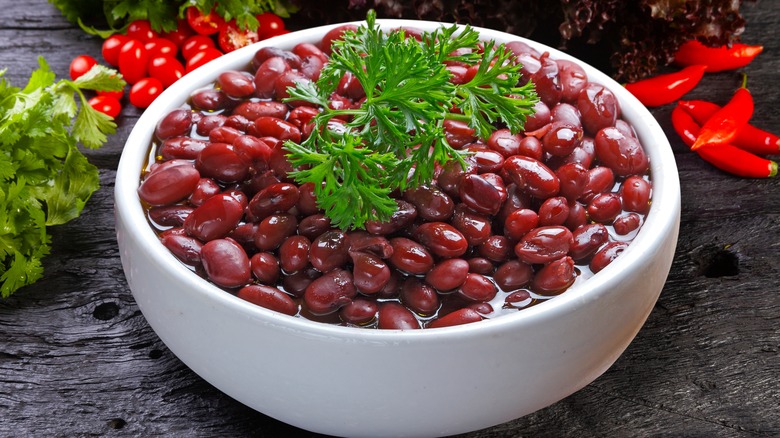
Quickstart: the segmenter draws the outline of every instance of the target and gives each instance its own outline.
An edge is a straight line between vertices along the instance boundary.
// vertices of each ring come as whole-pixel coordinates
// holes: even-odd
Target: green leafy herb
[[[5,70],[0,71],[0,294],[5,298],[21,287],[37,281],[43,274],[41,260],[49,251],[50,238],[46,227],[65,223],[79,216],[85,204],[99,185],[98,171],[78,149],[78,142],[89,148],[97,148],[106,141],[106,136],[114,133],[116,127],[112,119],[89,106],[82,90],[120,91],[126,84],[116,71],[98,65],[75,81],[58,80],[43,58],[39,58],[40,67],[31,74],[28,84],[22,89],[13,86],[4,79]]]
[[[387,220],[397,207],[389,193],[430,182],[434,178],[435,165],[458,159],[464,165],[462,152],[454,149],[447,143],[443,123],[447,119],[466,121],[480,137],[487,138],[500,121],[514,132],[520,131],[538,99],[531,83],[518,87],[520,66],[510,60],[511,54],[503,45],[488,41],[481,50],[478,32],[467,26],[460,31],[455,25],[424,34],[420,42],[401,31],[385,33],[377,25],[373,11],[369,11],[366,25],[345,33],[342,39],[334,43],[332,56],[316,82],[301,82],[289,90],[291,100],[303,100],[320,106],[323,110],[312,119],[313,133],[300,144],[285,142],[291,163],[299,169],[291,173],[298,183],[313,183],[318,202],[334,225],[343,228],[361,227],[369,220]],[[335,92],[342,77],[348,73],[353,75],[367,93],[360,108],[334,109],[327,105],[331,94]],[[445,62],[454,60],[476,66],[476,74],[467,84],[452,84]],[[336,120],[350,120],[344,124]]]

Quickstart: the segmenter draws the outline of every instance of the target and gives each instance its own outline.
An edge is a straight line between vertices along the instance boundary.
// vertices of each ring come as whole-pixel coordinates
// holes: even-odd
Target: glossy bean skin
[[[501,262],[507,259],[512,251],[512,246],[507,238],[502,235],[492,235],[484,242],[478,246],[477,251],[479,255],[494,262]]]
[[[482,257],[470,257],[467,261],[469,265],[469,273],[474,273],[484,275],[492,275],[495,270],[495,266],[492,261],[486,258]]]
[[[468,273],[464,282],[457,290],[458,295],[468,300],[477,302],[488,301],[495,297],[497,293],[497,286],[485,276],[480,274]]]
[[[560,194],[570,201],[574,201],[578,199],[585,190],[589,180],[588,169],[578,163],[567,163],[562,165],[555,171],[560,183]]]
[[[436,186],[431,184],[404,191],[404,200],[414,205],[417,215],[421,218],[430,221],[446,221],[451,217],[455,207],[453,199]]]
[[[251,270],[248,256],[242,247],[233,240],[229,238],[212,240],[203,245],[201,252],[202,263],[209,280],[220,286],[227,288],[234,288],[242,286],[248,283],[251,277]]]
[[[154,172],[149,173],[139,187],[138,192],[139,197],[145,202],[153,206],[170,205],[182,200],[190,195],[195,189],[200,179],[200,174],[195,167],[188,163],[184,163],[179,165],[169,166]]]
[[[561,100],[568,103],[576,102],[580,93],[586,86],[588,82],[587,75],[582,67],[574,61],[562,60],[556,60],[559,70],[559,77],[562,89],[561,94]]]
[[[531,209],[524,208],[513,211],[507,218],[504,223],[504,234],[510,239],[514,241],[518,241],[527,233],[539,225],[539,217],[537,212]]]
[[[493,215],[497,213],[501,207],[503,201],[500,192],[491,182],[481,175],[475,174],[467,174],[462,178],[459,190],[459,194],[462,202],[478,213]]]
[[[195,207],[200,206],[205,200],[221,192],[221,187],[211,178],[201,178],[192,194],[190,195],[189,204]]]
[[[262,307],[284,314],[292,316],[296,315],[298,311],[298,306],[290,296],[275,287],[252,284],[244,287],[238,291],[237,296],[242,299]]]
[[[378,328],[383,329],[395,329],[399,330],[422,329],[421,325],[413,313],[401,304],[393,301],[389,301],[381,304],[378,311]]]
[[[591,168],[588,172],[588,181],[579,199],[587,203],[588,203],[598,194],[611,191],[615,183],[615,179],[613,171],[609,167],[601,166]]]
[[[487,141],[488,147],[499,153],[505,158],[519,154],[521,138],[519,134],[512,134],[509,129],[503,128],[504,129],[499,129],[493,132]]]
[[[416,228],[415,235],[418,241],[424,245],[435,255],[446,258],[457,257],[462,255],[468,250],[468,242],[463,234],[450,224],[443,222],[427,222]]]
[[[619,106],[616,98],[612,92],[602,85],[595,83],[589,83],[583,88],[578,97],[577,102],[577,106],[582,116],[582,120],[585,131],[593,135],[602,129],[609,127],[613,127],[619,115]]]
[[[291,274],[282,276],[281,283],[281,287],[283,287],[285,291],[295,297],[299,298],[304,296],[306,290],[314,281],[322,276],[322,273],[313,267],[309,266],[302,270]]]
[[[291,273],[299,271],[305,268],[309,263],[309,254],[311,246],[310,240],[304,236],[300,235],[294,235],[285,239],[279,248],[279,258],[281,268],[287,273]]]
[[[527,132],[535,131],[550,123],[551,121],[551,109],[544,102],[540,100],[533,107],[534,113],[527,117],[524,127]]]
[[[204,201],[203,204],[193,210],[184,221],[183,227],[187,234],[204,242],[224,237],[238,225],[242,218],[244,208],[239,200],[228,194],[217,194]]]
[[[455,210],[451,223],[465,238],[468,244],[472,246],[476,246],[485,242],[492,233],[492,229],[491,222],[487,216],[479,214],[464,206],[459,205]]]
[[[193,123],[192,118],[192,112],[186,109],[180,108],[171,111],[164,117],[160,120],[156,126],[155,133],[156,138],[160,140],[165,140],[172,137],[188,136]]]
[[[304,292],[304,301],[308,309],[313,313],[319,315],[326,315],[337,311],[343,306],[351,302],[353,298],[358,294],[353,282],[352,275],[349,271],[341,269],[334,269],[311,282]]]
[[[250,131],[251,134],[259,137],[273,137],[283,141],[290,140],[297,143],[301,142],[301,132],[296,126],[291,123],[275,117],[262,116],[254,120],[254,127]]]
[[[524,191],[537,198],[544,199],[557,195],[560,185],[558,178],[552,170],[540,161],[524,156],[517,155],[507,158],[504,164],[504,170],[520,190]]]
[[[636,230],[641,226],[642,221],[640,215],[634,212],[628,212],[630,213],[623,214],[617,217],[612,224],[614,229],[617,234],[623,236],[627,235]]]
[[[515,253],[520,260],[529,264],[538,264],[548,263],[564,256],[568,253],[573,241],[573,235],[568,229],[562,226],[548,226],[546,227],[538,227],[525,234],[515,247]]]
[[[586,260],[594,254],[602,245],[608,241],[609,237],[609,233],[606,227],[602,224],[589,224],[578,227],[572,234],[573,242],[568,253],[575,261],[580,262]]]
[[[288,107],[284,103],[273,101],[245,101],[238,105],[233,110],[232,115],[242,116],[246,119],[244,131],[248,130],[255,120],[261,117],[270,117],[280,119],[284,119],[288,113]]]
[[[392,274],[391,270],[383,260],[371,253],[355,251],[350,251],[350,255],[353,265],[353,278],[355,286],[360,293],[367,295],[372,295],[377,293],[385,287],[389,281]]]
[[[200,152],[197,158],[195,165],[202,176],[216,179],[223,182],[237,182],[242,181],[249,175],[249,168],[247,163],[236,153],[235,149],[231,144],[223,143],[211,143]]]
[[[280,276],[280,263],[278,258],[273,254],[269,252],[257,252],[250,259],[250,268],[255,278],[260,282],[267,285],[274,285],[278,280]]]
[[[475,132],[474,129],[469,127],[468,124],[462,121],[457,121],[446,118],[443,124],[447,141],[454,149],[460,149],[476,140]]]
[[[426,328],[440,328],[453,326],[472,323],[480,321],[484,318],[475,310],[469,307],[457,310],[435,319],[427,324]]]
[[[278,183],[267,187],[255,194],[249,203],[249,208],[253,215],[259,218],[263,218],[273,213],[282,213],[291,209],[297,202],[300,194],[297,186],[287,183]]]
[[[273,56],[264,60],[255,73],[255,95],[262,99],[266,99],[274,97],[275,91],[275,82],[281,75],[289,71],[290,67],[286,61],[281,57],[277,56]]]
[[[567,256],[556,260],[546,265],[535,274],[531,283],[531,289],[537,293],[543,295],[555,295],[559,294],[572,285],[576,278],[576,271],[573,259]]]
[[[228,118],[221,114],[212,114],[201,117],[201,118],[196,125],[196,133],[201,136],[208,137],[211,131],[216,128],[224,125],[227,119]]]
[[[194,209],[193,207],[184,205],[177,204],[177,205],[155,207],[149,208],[149,218],[155,223],[163,227],[181,227],[186,218]]]
[[[220,91],[215,89],[202,89],[193,92],[190,99],[194,108],[206,111],[221,111],[229,108],[232,103],[230,98],[227,95]]]
[[[347,234],[339,230],[332,230],[324,233],[317,237],[312,243],[310,254],[310,264],[321,272],[327,272],[343,266],[350,260],[349,249],[349,240]]]
[[[294,215],[280,213],[270,215],[264,218],[258,225],[254,239],[255,246],[262,251],[269,251],[277,249],[287,238],[295,233],[297,226],[297,221]]]
[[[190,160],[197,158],[198,154],[206,147],[207,143],[203,141],[184,136],[177,137],[172,137],[163,141],[158,154],[165,160],[181,159]]]
[[[540,56],[539,60],[541,64],[539,70],[532,75],[531,80],[535,83],[535,88],[540,99],[550,108],[554,107],[561,99],[563,90],[559,76],[559,67],[555,60],[551,59],[546,52]]]
[[[350,303],[342,307],[339,311],[339,315],[342,321],[351,324],[361,326],[369,324],[375,320],[379,307],[376,301],[371,301],[366,299],[356,298]]]
[[[393,252],[393,248],[389,241],[385,237],[373,235],[366,232],[358,231],[349,233],[350,251],[363,251],[375,255],[381,259],[386,259],[392,256]]]
[[[433,315],[440,308],[440,303],[439,296],[433,288],[427,284],[422,282],[416,278],[410,277],[402,285],[400,297],[402,303],[415,313],[425,316]]]
[[[588,215],[593,221],[606,224],[612,223],[617,216],[621,213],[622,207],[619,195],[615,193],[600,193],[593,198],[587,207],[587,211]]]
[[[568,103],[558,103],[551,111],[551,119],[553,123],[558,123],[576,128],[581,132],[582,128],[581,113],[577,107]]]
[[[395,268],[407,273],[415,275],[420,275],[425,274],[433,267],[434,259],[427,249],[421,244],[408,238],[400,237],[390,239],[390,243],[393,248],[393,254],[388,260]]]
[[[252,77],[243,72],[237,71],[227,71],[220,74],[217,78],[216,84],[229,96],[233,98],[238,98],[247,97],[253,95],[255,91],[255,85]]]
[[[425,276],[425,282],[437,290],[442,291],[450,291],[455,289],[463,284],[469,271],[469,263],[465,260],[461,258],[453,258],[442,261],[432,268]]]
[[[199,266],[201,263],[201,253],[203,245],[199,240],[189,236],[180,228],[174,228],[165,231],[159,235],[162,243],[177,259],[190,266]]]
[[[298,226],[298,233],[313,241],[315,239],[325,232],[331,229],[331,221],[323,214],[314,214],[306,217],[301,220]]]
[[[495,281],[499,288],[504,291],[513,291],[525,286],[530,282],[533,277],[534,273],[531,265],[522,262],[518,260],[509,260],[498,267],[493,276]]]
[[[553,122],[549,131],[543,136],[542,140],[543,150],[553,156],[564,157],[572,153],[582,140],[583,134],[581,129],[564,122]]]
[[[291,67],[297,69],[300,65],[300,57],[289,50],[284,50],[276,47],[266,46],[258,50],[253,57],[252,62],[252,66],[255,71],[268,59],[272,57],[276,57],[280,59]]]
[[[538,218],[539,218],[538,222],[539,226],[564,225],[569,216],[570,209],[567,199],[561,196],[547,198],[539,207]]]
[[[593,273],[597,273],[601,271],[622,253],[628,245],[626,242],[614,241],[609,243],[608,243],[598,250],[589,263],[589,267]]]
[[[623,208],[627,211],[636,212],[642,214],[646,214],[650,207],[650,200],[652,188],[650,183],[646,180],[639,176],[633,175],[624,180],[620,188],[620,192]]]
[[[649,161],[640,143],[636,138],[627,136],[615,127],[607,127],[600,130],[595,136],[594,141],[596,155],[600,161],[613,170],[615,174],[620,176],[641,175],[648,171],[649,167]]]
[[[418,215],[416,207],[412,203],[402,200],[396,200],[397,210],[391,216],[389,220],[384,222],[374,221],[367,221],[365,225],[366,230],[370,233],[380,235],[386,235],[394,233],[408,226],[415,221]]]

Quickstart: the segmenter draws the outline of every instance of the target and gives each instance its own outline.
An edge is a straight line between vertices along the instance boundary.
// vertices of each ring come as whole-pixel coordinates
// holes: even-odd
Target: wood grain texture
[[[672,270],[658,303],[640,333],[611,369],[583,390],[547,408],[509,423],[461,436],[467,438],[534,436],[571,437],[594,436],[623,437],[652,436],[735,437],[780,436],[780,233],[780,184],[777,180],[746,180],[725,175],[689,152],[672,131],[669,119],[671,108],[663,107],[653,112],[669,136],[679,166],[683,203],[681,233]],[[227,397],[194,374],[173,355],[150,329],[134,302],[122,273],[114,232],[112,191],[116,166],[126,138],[140,112],[127,107],[120,118],[118,131],[102,149],[85,153],[100,168],[101,186],[78,219],[52,230],[52,254],[45,259],[45,279],[0,302],[0,436],[233,436],[274,437],[301,431],[264,416]],[[44,1],[16,2],[0,0],[0,66],[14,85],[22,85],[43,54],[59,76],[66,76],[71,58],[84,52],[99,59],[101,42],[66,22],[53,6]],[[765,46],[764,54],[745,69],[757,103],[752,123],[769,130],[780,131],[780,92],[777,84],[780,67],[780,12],[773,1],[760,1],[742,6],[748,21],[744,41]],[[709,75],[688,97],[726,102],[737,85],[738,75],[729,72]]]

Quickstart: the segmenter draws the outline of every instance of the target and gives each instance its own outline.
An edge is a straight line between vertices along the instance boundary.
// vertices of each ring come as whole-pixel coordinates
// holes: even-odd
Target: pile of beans
[[[328,33],[320,44],[299,44],[291,50],[260,48],[247,71],[224,71],[212,86],[193,92],[188,103],[170,112],[157,125],[149,159],[138,193],[163,244],[193,271],[240,298],[283,313],[329,323],[372,328],[410,329],[439,327],[468,323],[527,308],[557,295],[604,268],[624,250],[642,224],[650,205],[649,162],[631,126],[620,118],[620,109],[614,94],[600,84],[588,82],[584,70],[574,62],[552,59],[521,42],[507,44],[522,64],[522,81],[533,81],[540,99],[522,134],[513,134],[499,125],[489,138],[477,138],[467,125],[454,121],[445,122],[447,139],[453,147],[470,151],[465,170],[453,161],[441,166],[433,183],[406,191],[397,197],[398,210],[388,222],[369,222],[364,230],[346,231],[333,228],[317,205],[311,184],[296,185],[287,175],[291,168],[281,144],[286,140],[299,142],[311,132],[310,120],[319,110],[301,102],[283,103],[288,87],[299,81],[315,81],[328,58],[330,43],[344,30],[340,28]],[[364,94],[358,83],[347,74],[330,100],[333,107],[358,106]],[[454,82],[469,80],[469,66],[448,64]]]

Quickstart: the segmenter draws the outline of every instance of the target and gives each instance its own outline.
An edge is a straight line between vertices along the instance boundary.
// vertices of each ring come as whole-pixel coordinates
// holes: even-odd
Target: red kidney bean
[[[274,94],[277,99],[282,100],[290,97],[288,90],[290,88],[294,88],[300,83],[304,83],[311,82],[311,80],[298,70],[288,70],[279,75],[274,82]],[[291,101],[286,103],[292,106],[309,105],[309,102]]]
[[[612,224],[614,229],[617,234],[623,236],[627,235],[636,230],[640,227],[641,223],[641,218],[638,213],[630,212],[625,214],[618,216]]]
[[[599,84],[591,82],[584,87],[577,99],[577,106],[582,115],[582,121],[585,131],[592,135],[607,127],[613,127],[619,115],[619,106],[616,98],[612,92],[605,87]]]
[[[642,177],[634,175],[626,178],[621,185],[620,192],[623,208],[628,211],[646,214],[650,208],[651,184]]]
[[[639,175],[644,174],[649,168],[649,161],[639,141],[635,138],[624,135],[621,131],[614,127],[607,127],[599,130],[594,139],[594,143],[596,155],[601,162],[612,169],[616,175],[622,176]]]
[[[524,127],[525,131],[528,132],[535,131],[543,127],[551,122],[551,109],[541,100],[533,106],[534,113],[527,117]]]
[[[228,194],[217,194],[207,199],[191,213],[188,216],[185,220],[183,226],[187,234],[205,242],[224,237],[237,226],[243,216],[243,206],[237,199]]]
[[[528,264],[547,263],[565,256],[568,252],[573,242],[573,235],[568,229],[562,226],[549,226],[545,227],[538,227],[525,234],[515,247],[515,253],[520,260]]]
[[[262,99],[266,99],[274,97],[275,91],[275,84],[278,78],[283,74],[290,71],[290,65],[281,57],[273,56],[268,58],[260,64],[255,74],[254,82],[255,84],[255,95]]]
[[[402,303],[409,309],[419,315],[426,316],[432,315],[439,309],[440,305],[439,297],[435,290],[430,286],[413,277],[409,277],[404,282],[401,289],[400,298]]]
[[[302,270],[282,277],[282,286],[287,293],[299,298],[304,296],[305,291],[313,281],[322,276],[322,273],[313,267],[309,266]]]
[[[237,296],[242,299],[262,307],[288,315],[295,316],[298,311],[298,306],[290,296],[274,287],[261,285],[248,285],[238,291]]]
[[[193,106],[197,109],[205,111],[219,111],[224,110],[231,106],[232,103],[230,98],[225,94],[219,90],[217,90],[210,88],[197,90],[192,93],[190,100]]]
[[[462,285],[457,289],[457,293],[462,297],[471,301],[488,301],[495,297],[497,293],[497,287],[489,278],[483,275],[474,273],[468,273],[466,279]]]
[[[186,136],[189,135],[191,127],[193,123],[191,110],[179,108],[171,111],[158,122],[156,126],[155,133],[156,138],[162,141],[172,137]]]
[[[200,179],[200,173],[190,164],[186,163],[168,167],[151,173],[146,177],[137,190],[139,197],[145,202],[153,206],[169,205],[177,202],[189,196],[195,189]]]
[[[218,76],[216,81],[217,85],[221,88],[224,93],[233,98],[240,98],[252,96],[255,91],[255,85],[252,76],[240,71],[225,71]]]
[[[558,178],[551,169],[541,162],[532,158],[517,155],[508,158],[505,162],[504,169],[519,189],[528,193],[532,196],[541,199],[545,199],[557,195],[560,185]]]
[[[206,147],[207,143],[203,141],[187,137],[174,137],[164,140],[159,150],[160,157],[164,160],[182,159],[189,160],[195,159],[202,150]]]
[[[313,118],[320,112],[317,108],[304,106],[300,106],[292,109],[289,113],[286,120],[296,126],[298,129],[303,130],[304,126],[310,123]]]
[[[509,241],[505,236],[499,235],[492,235],[483,243],[478,246],[477,251],[480,256],[495,262],[501,262],[507,259],[511,252],[511,245]]]
[[[234,109],[232,114],[226,117],[224,125],[225,126],[233,128],[243,132],[246,132],[251,123],[251,120],[244,116],[236,113],[236,109]]]
[[[541,68],[540,53],[534,51],[533,53],[529,52],[525,52],[517,53],[515,60],[516,63],[520,64],[521,68],[520,70],[521,74],[521,83],[527,83],[532,77]]]
[[[299,191],[297,186],[287,183],[278,183],[269,186],[254,195],[249,204],[249,208],[254,215],[259,218],[263,218],[274,213],[282,213],[287,211],[296,205],[299,197]]]
[[[543,146],[541,141],[535,137],[531,136],[528,136],[521,139],[518,149],[518,155],[525,156],[539,161],[543,160],[544,152]]]
[[[218,285],[227,288],[234,288],[242,286],[248,283],[251,277],[251,270],[248,256],[242,247],[236,242],[228,237],[224,239],[216,239],[209,241],[203,245],[201,252],[202,263],[209,280]]]
[[[606,227],[602,224],[587,224],[579,227],[572,232],[573,242],[568,253],[573,259],[579,263],[589,258],[605,243],[609,240],[609,233]]]
[[[615,183],[615,178],[612,169],[602,166],[592,167],[588,172],[588,181],[579,199],[588,204],[597,194],[611,191]]]
[[[250,128],[252,122],[261,117],[271,117],[280,119],[284,119],[288,114],[288,109],[287,105],[281,102],[271,101],[245,101],[236,106],[232,111],[232,115],[243,116],[248,122],[244,131]]]
[[[472,145],[465,150],[474,152],[473,157],[477,165],[477,173],[483,174],[484,173],[492,173],[500,171],[502,169],[504,158],[502,154],[494,150],[485,148],[484,146],[478,149]]]
[[[413,205],[419,217],[428,221],[446,221],[451,217],[454,211],[454,203],[452,199],[438,187],[432,184],[428,184],[405,191],[403,195],[404,199]]]
[[[438,256],[448,258],[453,257],[457,257],[465,253],[468,248],[468,243],[463,234],[450,224],[442,222],[427,222],[416,228],[415,235],[417,240],[428,248],[433,253]]]
[[[234,148],[231,144],[223,143],[211,143],[199,153],[195,163],[195,166],[202,176],[219,180],[225,182],[238,182],[243,180],[249,175],[249,169],[247,164],[236,152]]]
[[[324,274],[320,277],[311,282],[304,292],[304,301],[307,307],[312,313],[320,315],[330,314],[339,310],[343,306],[351,302],[353,298],[357,295],[357,291],[353,282],[352,276],[350,272],[342,269],[335,269]]]
[[[189,199],[190,205],[196,207],[201,205],[207,199],[221,192],[221,188],[212,178],[201,178]]]
[[[569,207],[567,199],[561,196],[549,198],[542,203],[539,209],[538,216],[539,220],[538,221],[539,226],[564,225],[569,216]]]
[[[224,143],[231,144],[239,137],[244,134],[243,132],[231,127],[224,126],[220,126],[211,130],[208,135],[209,140],[212,144],[215,143]]]
[[[578,199],[585,190],[589,180],[588,169],[577,163],[567,163],[562,165],[555,171],[560,183],[560,195],[564,196],[569,201],[574,201]]]
[[[196,125],[196,133],[201,136],[208,137],[211,131],[218,127],[224,126],[227,117],[221,114],[215,114],[213,115],[208,115],[201,117],[201,118]]]
[[[271,148],[263,141],[251,135],[242,135],[233,140],[234,151],[243,161],[249,165],[250,173],[265,169],[267,165],[266,163],[272,152]]]
[[[541,66],[538,71],[531,75],[531,81],[535,83],[535,88],[540,99],[550,108],[554,107],[560,100],[562,96],[562,85],[559,76],[559,68],[557,63],[549,57],[549,53],[545,52],[539,58]]]
[[[324,63],[328,62],[329,59],[327,54],[323,52],[320,48],[313,44],[309,43],[300,43],[293,47],[292,52],[297,55],[302,59],[309,56],[314,56],[320,59]]]
[[[272,57],[280,58],[292,68],[299,68],[300,64],[300,57],[289,50],[285,50],[275,47],[266,46],[268,47],[263,47],[258,50],[253,57],[251,65],[255,71],[268,59]]]
[[[521,138],[520,134],[512,134],[510,130],[505,128],[494,131],[488,139],[487,144],[489,148],[501,154],[505,158],[519,154]]]
[[[288,237],[293,235],[297,228],[297,221],[294,215],[288,214],[273,214],[264,218],[258,225],[254,240],[255,246],[262,251],[270,251],[279,247]]]
[[[482,176],[477,174],[467,174],[462,178],[459,190],[459,194],[462,202],[478,213],[493,215],[497,213],[500,209],[502,204],[501,193],[492,183]]]
[[[627,137],[632,137],[636,138],[637,136],[633,126],[632,126],[624,120],[618,118],[615,123],[615,127]]]
[[[443,125],[447,141],[454,149],[460,149],[476,140],[475,131],[465,122],[448,119],[444,119]]]
[[[425,281],[434,288],[444,292],[453,290],[463,284],[469,271],[469,264],[466,260],[459,258],[455,258],[445,260],[435,265],[425,276]]]
[[[504,291],[513,291],[525,286],[532,278],[534,273],[531,265],[522,262],[518,260],[509,260],[499,266],[494,273],[493,277],[498,287]]]
[[[298,235],[294,235],[286,238],[279,248],[279,258],[281,267],[286,273],[290,273],[299,271],[306,267],[309,263],[309,255],[311,243],[305,236]]]
[[[506,188],[507,198],[497,216],[498,223],[504,223],[509,214],[518,209],[531,208],[531,199],[530,195],[518,189],[517,185],[511,182]]]
[[[149,209],[149,218],[156,224],[163,227],[180,227],[186,218],[194,209],[193,207],[184,205],[175,205],[153,207]]]
[[[574,149],[578,146],[583,136],[581,129],[562,122],[553,122],[548,132],[543,136],[542,140],[543,150],[553,156],[563,157],[572,153]]]
[[[509,306],[513,308],[517,308],[519,309],[529,307],[537,301],[531,296],[529,290],[522,289],[511,293],[505,297],[505,306]]]
[[[351,324],[362,326],[366,325],[374,321],[376,318],[378,310],[378,305],[376,301],[367,300],[367,299],[356,298],[350,303],[342,307],[339,311],[339,315],[342,321]]]
[[[310,215],[301,220],[298,226],[298,233],[305,236],[311,240],[315,239],[325,232],[331,229],[331,221],[323,214],[313,214],[315,215]]]
[[[389,281],[392,273],[390,269],[385,262],[375,255],[367,252],[351,251],[349,253],[353,263],[353,279],[355,286],[359,292],[368,295],[372,295],[377,293],[385,287]]]
[[[301,58],[301,64],[299,70],[305,77],[313,81],[317,81],[319,79],[322,69],[325,64],[320,58],[316,56],[311,55],[307,56]]]
[[[569,215],[565,221],[564,225],[572,231],[583,225],[588,221],[585,207],[581,203],[574,201],[569,204]]]
[[[542,295],[558,295],[573,284],[577,275],[573,259],[567,256],[553,261],[540,269],[534,276],[531,282],[531,289],[535,292]]]
[[[490,275],[494,273],[495,267],[493,262],[483,257],[472,257],[467,260],[469,267],[469,272],[484,275]]]
[[[408,226],[414,222],[418,215],[416,207],[411,203],[402,200],[396,199],[397,209],[391,216],[389,220],[384,222],[374,221],[367,221],[365,225],[366,230],[371,234],[386,235],[394,233]]]
[[[507,237],[513,241],[518,241],[527,233],[538,226],[539,222],[539,217],[535,210],[523,208],[514,211],[508,215],[504,223],[504,232]]]
[[[458,160],[449,160],[443,165],[441,171],[436,178],[436,185],[449,196],[458,196],[458,193],[463,176],[467,174],[473,174],[477,172],[477,167],[473,157],[465,157],[463,161],[467,164],[465,168]]]
[[[583,137],[579,145],[567,156],[563,158],[563,163],[576,163],[580,164],[587,169],[590,168],[595,158],[595,149],[594,142],[592,137],[583,136]]]
[[[607,266],[625,250],[628,245],[626,242],[614,241],[608,243],[599,249],[590,261],[589,266],[592,272],[596,273],[599,272]]]
[[[382,259],[386,259],[392,256],[393,249],[389,242],[385,237],[368,234],[367,232],[359,231],[354,231],[349,234],[350,247],[350,251],[362,251],[371,253]]]
[[[250,268],[255,278],[260,282],[268,285],[272,285],[276,283],[280,276],[280,263],[278,258],[270,252],[257,252],[250,259]]]
[[[573,127],[582,132],[582,128],[581,115],[578,108],[568,103],[558,103],[551,111],[551,119],[553,123],[558,123],[572,127]]]
[[[350,260],[349,251],[349,240],[347,234],[340,230],[332,230],[324,233],[317,237],[312,243],[310,254],[310,264],[323,273],[343,266]]]
[[[393,254],[388,260],[395,268],[407,273],[415,275],[420,275],[425,274],[433,267],[434,261],[432,256],[423,245],[410,239],[402,237],[397,237],[389,240],[393,250]]]
[[[561,100],[565,102],[576,102],[580,93],[586,86],[588,82],[587,75],[582,67],[575,62],[567,60],[556,60],[559,70],[559,77],[562,89]]]
[[[301,141],[301,131],[293,124],[278,118],[265,116],[255,119],[254,126],[250,131],[250,133],[258,137],[273,137],[283,141],[290,140],[297,143]]]
[[[394,301],[388,301],[380,304],[378,312],[378,328],[383,329],[397,329],[402,330],[417,329],[421,328],[419,321],[411,311],[399,303]]]
[[[595,196],[587,206],[587,212],[589,216],[593,221],[607,224],[612,223],[617,216],[621,213],[622,207],[619,195],[615,193],[600,193]]]
[[[469,245],[476,246],[486,241],[492,232],[491,221],[487,216],[476,213],[471,210],[464,205],[459,205],[455,210],[451,223],[465,238]]]
[[[289,175],[294,169],[287,157],[287,151],[283,148],[278,140],[272,137],[265,137],[260,138],[271,147],[272,151],[268,161],[268,166],[280,180],[287,182],[293,182]]]
[[[244,222],[235,227],[227,236],[233,239],[241,245],[250,255],[257,249],[254,246],[254,238],[257,228],[257,223]]]
[[[465,308],[459,309],[449,313],[448,314],[430,321],[425,328],[440,328],[453,326],[472,323],[484,319],[480,313],[472,308],[467,307]]]
[[[190,266],[199,266],[201,263],[201,253],[203,245],[200,241],[192,237],[186,235],[181,228],[174,228],[165,231],[160,234],[160,239],[163,245],[177,258],[182,262]]]

